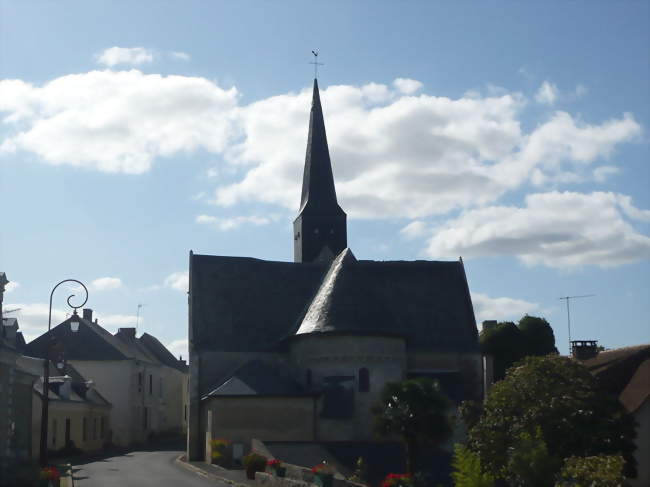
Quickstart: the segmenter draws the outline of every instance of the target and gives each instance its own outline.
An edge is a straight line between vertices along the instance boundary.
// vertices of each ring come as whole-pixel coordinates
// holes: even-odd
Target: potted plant
[[[386,476],[380,487],[413,487],[413,479],[411,474],[399,474],[391,473]]]
[[[247,455],[243,458],[243,462],[246,472],[247,478],[255,480],[255,472],[264,472],[267,464],[267,458],[262,455],[258,453],[253,451]]]
[[[276,459],[272,459],[267,461],[267,465],[270,469],[274,471],[275,475],[278,477],[285,477],[286,471],[286,467],[283,466],[281,461]]]
[[[40,472],[40,485],[44,487],[59,487],[60,483],[60,474],[56,467],[51,466],[47,466],[42,468]]]
[[[311,468],[314,475],[314,480],[317,485],[321,487],[332,487],[334,475],[337,470],[325,461]]]

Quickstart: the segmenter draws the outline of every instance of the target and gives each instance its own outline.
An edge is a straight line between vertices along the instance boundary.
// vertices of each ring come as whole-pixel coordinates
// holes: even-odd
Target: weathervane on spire
[[[320,65],[324,65],[324,63],[319,63],[318,60],[319,51],[317,50],[313,50],[311,51],[314,56],[314,61],[309,63],[314,65],[314,78],[317,79],[317,74],[318,66]]]

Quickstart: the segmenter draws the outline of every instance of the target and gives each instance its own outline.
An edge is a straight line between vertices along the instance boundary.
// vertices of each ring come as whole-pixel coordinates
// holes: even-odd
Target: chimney
[[[93,310],[89,308],[85,308],[84,307],[82,316],[84,320],[91,322],[93,321]]]
[[[136,337],[136,329],[133,327],[128,327],[126,328],[119,328],[118,331],[117,335],[128,339],[135,339]]]
[[[572,356],[576,359],[581,361],[589,359],[594,357],[598,355],[598,345],[596,340],[575,340],[571,342],[571,350]]]
[[[482,323],[482,329],[484,330],[488,330],[496,327],[497,323],[497,321],[495,320],[484,320]]]

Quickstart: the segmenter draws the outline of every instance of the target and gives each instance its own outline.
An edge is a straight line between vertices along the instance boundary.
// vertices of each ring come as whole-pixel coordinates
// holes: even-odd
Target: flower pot
[[[276,468],[275,469],[275,475],[278,477],[285,477],[286,473],[286,467],[278,467]]]
[[[319,486],[320,487],[332,487],[333,483],[333,478],[334,478],[333,474],[316,473],[314,477],[315,484]]]

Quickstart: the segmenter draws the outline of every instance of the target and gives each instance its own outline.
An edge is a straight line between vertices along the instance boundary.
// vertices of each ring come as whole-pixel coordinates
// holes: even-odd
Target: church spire
[[[313,93],[303,179],[300,210],[298,216],[294,222],[294,257],[296,262],[312,262],[325,255],[337,255],[347,247],[346,222],[346,214],[338,205],[327,141],[324,120],[320,98],[317,79],[314,79]]]

